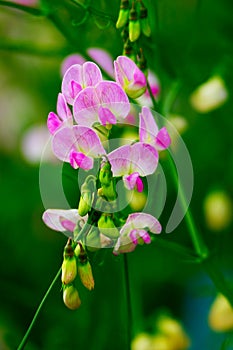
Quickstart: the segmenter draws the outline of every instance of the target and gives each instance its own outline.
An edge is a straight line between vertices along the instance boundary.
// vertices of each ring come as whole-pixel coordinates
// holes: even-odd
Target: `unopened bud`
[[[81,300],[80,300],[78,292],[76,288],[72,285],[67,285],[69,286],[66,286],[63,292],[63,299],[64,303],[69,309],[74,310],[79,308],[81,304]]]
[[[133,6],[131,10],[130,9],[129,24],[129,38],[131,42],[133,42],[137,40],[139,38],[141,29],[140,28],[140,21],[139,21],[137,12],[135,8]]]
[[[172,349],[178,349],[183,350],[187,349],[190,345],[190,340],[184,330],[180,322],[177,321],[177,320],[165,315],[160,317],[157,323],[157,327],[160,333],[165,336],[168,340],[171,345],[172,343]]]
[[[101,185],[109,186],[112,178],[112,175],[111,166],[109,162],[105,162],[101,167],[99,174],[99,180],[101,183]]]
[[[118,29],[126,25],[128,21],[129,17],[129,1],[127,0],[122,0],[121,2],[120,9],[117,22],[116,23],[116,28]]]
[[[81,187],[81,194],[79,203],[78,212],[80,216],[84,216],[90,211],[92,203],[92,190],[93,184],[90,180],[89,182],[85,181]]]
[[[63,284],[68,284],[74,281],[75,278],[77,274],[77,264],[75,256],[71,257],[73,258],[65,258],[62,264],[62,273],[61,280]]]
[[[114,223],[112,217],[108,214],[103,213],[98,221],[98,227],[101,233],[108,237],[112,239],[115,239],[119,237],[119,232]]]
[[[83,263],[80,261],[78,265],[78,272],[80,279],[82,283],[87,289],[92,290],[94,289],[94,280],[92,272],[92,269],[90,264],[89,261],[87,261],[84,263]]]
[[[148,37],[151,35],[151,30],[148,19],[148,12],[147,10],[143,5],[140,10],[140,19],[141,29],[144,35]]]

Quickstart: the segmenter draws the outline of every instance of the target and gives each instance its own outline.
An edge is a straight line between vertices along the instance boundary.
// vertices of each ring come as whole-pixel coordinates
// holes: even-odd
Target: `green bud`
[[[102,166],[99,173],[99,180],[101,183],[101,185],[109,186],[112,178],[112,175],[111,166],[109,162],[105,162]]]
[[[129,1],[127,0],[122,0],[121,2],[120,9],[117,22],[116,23],[116,28],[118,29],[126,25],[128,21],[129,15]]]
[[[69,257],[64,259],[62,265],[62,274],[61,279],[62,283],[67,285],[68,284],[74,281],[75,278],[77,274],[77,264],[75,256],[71,257],[71,258]]]
[[[140,34],[140,21],[139,21],[137,12],[135,8],[134,7],[130,10],[129,23],[129,38],[131,42],[133,42],[137,40],[139,38]]]
[[[91,202],[92,196],[90,192],[85,192],[87,193],[83,193],[80,197],[78,209],[78,212],[80,216],[84,216],[90,211],[91,207],[89,204]]]
[[[99,189],[98,190],[98,195],[102,197],[105,197],[108,201],[112,201],[116,199],[117,195],[115,189],[115,187],[113,181],[111,181],[109,186],[103,186]]]
[[[148,14],[147,9],[143,6],[142,8],[141,6],[140,13],[140,19],[141,29],[144,35],[148,37],[151,35],[151,30],[148,19]]]
[[[73,285],[69,285],[68,287],[67,285],[63,291],[63,299],[64,303],[69,309],[74,310],[79,308],[81,304],[81,299],[80,301],[79,295],[77,290]]]
[[[126,25],[128,21],[129,15],[129,10],[120,9],[118,18],[116,24],[116,28],[118,29]]]
[[[90,264],[89,261],[85,261],[87,262],[85,263],[80,262],[78,265],[78,272],[80,279],[82,283],[86,288],[90,290],[94,289],[94,280],[92,272],[92,269]]]
[[[103,213],[98,221],[98,227],[101,233],[108,237],[112,239],[115,239],[119,237],[119,232],[114,223],[110,214]]]

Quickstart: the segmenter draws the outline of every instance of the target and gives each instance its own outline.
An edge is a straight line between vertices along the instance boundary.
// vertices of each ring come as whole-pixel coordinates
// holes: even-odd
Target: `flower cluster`
[[[148,107],[142,107],[139,117],[139,131],[138,140],[130,144],[126,144],[108,152],[107,143],[102,140],[102,133],[107,140],[114,124],[116,128],[118,123],[123,124],[130,112],[129,96],[137,97],[144,93],[146,84],[146,78],[133,61],[126,57],[120,55],[114,63],[116,82],[103,80],[101,72],[98,66],[92,62],[72,65],[65,73],[62,82],[61,91],[58,95],[57,104],[57,113],[50,112],[48,116],[47,125],[52,137],[52,148],[56,157],[64,162],[68,162],[75,169],[82,169],[87,172],[91,170],[96,163],[99,167],[97,176],[89,173],[81,187],[81,192],[78,209],[65,210],[47,209],[43,215],[43,219],[46,225],[55,230],[65,233],[69,238],[69,250],[72,254],[64,257],[67,272],[67,260],[70,266],[74,266],[74,254],[80,261],[80,250],[85,253],[85,247],[89,250],[94,250],[105,247],[113,247],[114,254],[124,253],[133,251],[138,244],[149,244],[151,240],[150,233],[161,233],[161,225],[152,215],[144,213],[130,213],[126,218],[123,212],[116,210],[117,184],[121,179],[126,190],[136,190],[141,193],[144,189],[143,178],[155,172],[157,167],[159,158],[158,151],[166,149],[170,144],[170,137],[165,127],[159,129]],[[77,273],[73,273],[70,281],[70,274],[67,282],[62,281],[65,286],[64,293],[64,302],[69,307],[67,299],[68,287],[74,288],[73,280]],[[93,279],[90,266],[84,270],[81,281]],[[80,304],[76,291],[72,290],[76,303],[69,308],[77,308]],[[79,254],[72,253],[71,245],[78,246]],[[93,282],[89,289],[95,287]]]

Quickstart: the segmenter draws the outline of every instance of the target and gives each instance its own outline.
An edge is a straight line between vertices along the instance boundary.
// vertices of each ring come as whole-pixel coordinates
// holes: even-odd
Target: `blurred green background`
[[[105,49],[115,58],[122,53],[122,43],[120,33],[115,27],[120,2],[101,0],[91,1],[91,9],[85,22],[80,24],[85,15],[85,10],[73,1],[61,1],[45,0],[35,6],[47,14],[39,16],[13,9],[0,0],[0,82],[1,86],[0,103],[0,182],[1,186],[0,223],[1,232],[0,241],[1,292],[0,305],[0,350],[16,349],[29,325],[37,307],[60,265],[66,237],[46,228],[41,219],[44,208],[40,195],[39,178],[39,158],[32,142],[28,144],[25,137],[32,128],[39,127],[42,131],[49,111],[55,111],[57,95],[60,90],[61,78],[60,69],[63,59],[70,53],[85,53],[89,47],[100,47]],[[217,231],[207,224],[203,207],[206,196],[215,189],[223,190],[232,202],[233,190],[232,186],[233,172],[232,135],[233,130],[232,111],[233,72],[232,47],[233,24],[232,17],[233,5],[230,0],[188,0],[163,0],[155,1],[145,0],[152,29],[152,36],[144,40],[143,45],[148,65],[158,76],[161,84],[161,100],[166,97],[174,81],[179,80],[182,86],[171,112],[185,118],[189,127],[182,136],[190,153],[194,170],[194,190],[191,206],[194,218],[208,246],[213,253],[220,268],[233,280],[232,237],[232,222]],[[216,290],[208,277],[197,264],[190,263],[177,253],[172,252],[166,242],[173,241],[192,248],[185,223],[180,225],[170,236],[163,233],[159,237],[163,242],[137,248],[136,252],[128,254],[133,314],[133,334],[140,332],[153,332],[156,312],[164,308],[182,322],[191,340],[191,350],[218,350],[228,334],[217,334],[209,329],[207,322],[209,308],[216,295]],[[88,349],[92,350],[125,349],[126,339],[127,310],[122,257],[116,257],[108,250],[91,256],[96,286],[94,292],[87,292],[80,286],[82,305],[79,310],[72,312],[63,305],[60,283],[56,283],[40,314],[26,346],[28,350]],[[228,99],[222,106],[207,113],[198,113],[190,103],[190,94],[213,75],[221,76],[228,92]],[[165,227],[177,194],[166,164],[166,159],[161,160],[166,176],[168,192],[165,208],[160,219]],[[71,197],[76,187],[75,176],[72,172],[64,181],[65,191]],[[36,145],[45,142],[42,134],[41,139],[33,135]],[[53,177],[47,180],[53,182]]]

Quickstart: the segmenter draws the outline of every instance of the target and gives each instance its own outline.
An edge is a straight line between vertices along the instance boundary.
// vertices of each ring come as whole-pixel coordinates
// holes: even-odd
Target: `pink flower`
[[[65,96],[66,100],[69,104],[73,105],[75,99],[79,92],[83,89],[90,86],[94,86],[102,80],[102,76],[101,72],[99,68],[95,63],[91,62],[86,62],[82,65],[76,64],[70,67],[66,72],[63,78],[62,85],[62,92]]]
[[[74,169],[81,168],[85,170],[89,170],[93,168],[94,162],[93,158],[97,158],[101,156],[106,153],[97,134],[91,129],[87,127],[83,126],[78,126],[76,125],[71,128],[69,127],[64,127],[59,130],[53,137],[52,144],[53,151],[57,158],[65,162],[69,162]]]
[[[63,209],[49,209],[44,212],[44,213],[42,217],[43,220],[46,225],[50,228],[56,231],[59,231],[63,233],[69,237],[73,238],[73,232],[76,226],[79,221],[83,223],[87,222],[87,215],[83,217],[80,216],[77,209],[61,210]]]
[[[162,229],[160,224],[158,220],[149,214],[143,213],[133,213],[128,216],[126,222],[123,226],[120,231],[120,236],[117,241],[114,250],[114,254],[124,253],[133,251],[136,247],[138,243],[143,243],[150,244],[151,238],[148,232],[149,231],[152,233],[159,234]]]
[[[95,86],[90,86],[81,91],[77,96],[74,102],[73,111],[76,122],[83,125],[90,126],[97,122],[103,125],[110,124],[115,124],[117,120],[122,121],[128,114],[130,110],[130,106],[127,95],[117,83],[108,81],[101,81]]]
[[[66,102],[65,98],[63,94],[59,93],[58,95],[57,104],[57,114],[53,113],[55,112],[50,112],[48,116],[47,122],[47,126],[51,134],[54,134],[60,127],[69,124],[67,125],[72,125],[72,115],[70,110]]]
[[[114,77],[113,59],[112,58],[107,51],[104,50],[100,48],[89,48],[87,51],[88,55],[101,67],[102,67],[104,71],[108,73],[110,77]]]
[[[132,145],[125,145],[115,150],[108,154],[108,158],[111,165],[111,169],[115,177],[123,176],[123,181],[126,188],[130,190],[136,187],[139,193],[143,191],[143,183],[140,176],[146,176],[154,173],[157,167],[158,161],[158,154],[156,150],[148,144],[139,142]]]
[[[171,140],[167,130],[165,126],[159,130],[158,127],[150,110],[148,107],[142,107],[142,112],[138,114],[140,119],[139,128],[139,135],[140,141],[149,144],[158,150],[163,150],[169,147],[171,143]]]
[[[134,99],[139,97],[140,96],[146,91],[147,83],[146,78],[144,74],[131,59],[125,56],[119,56],[115,62],[114,60],[114,65],[115,77],[116,81],[120,84],[127,94],[130,97]]]

